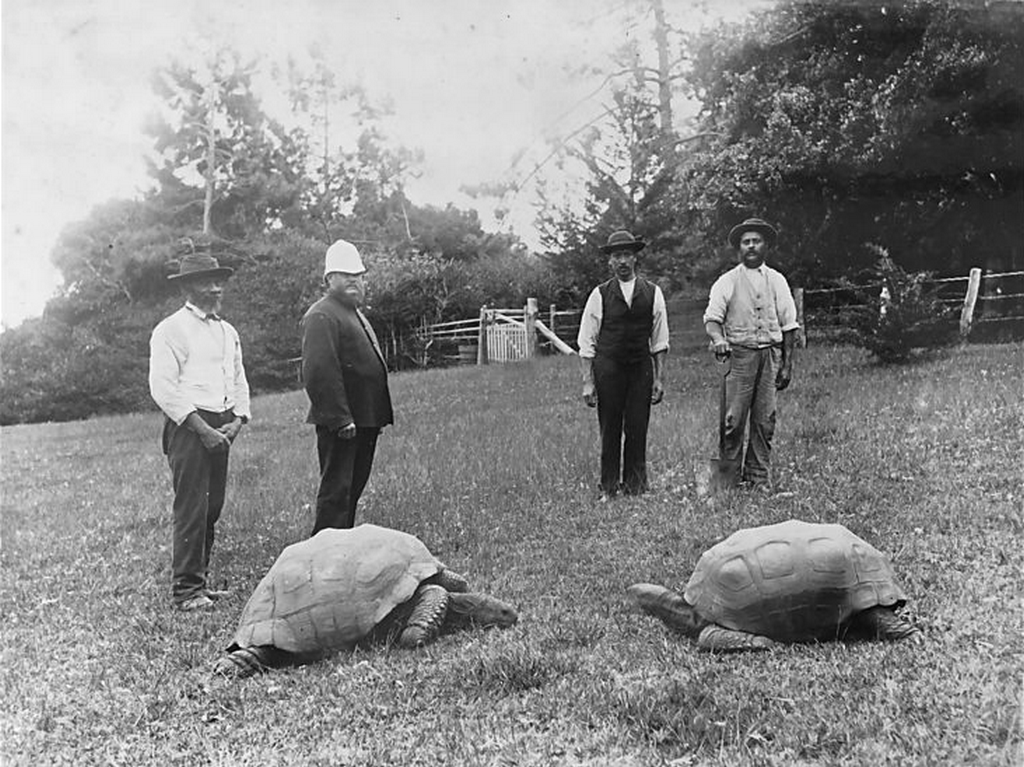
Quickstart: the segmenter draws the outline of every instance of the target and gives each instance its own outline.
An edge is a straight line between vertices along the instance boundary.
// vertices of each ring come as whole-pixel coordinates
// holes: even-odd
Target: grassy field
[[[2,710],[0,760],[6,765],[1021,765],[1024,650],[1022,471],[1024,345],[969,347],[934,361],[886,370],[852,349],[808,349],[798,361],[798,378],[782,398],[776,447],[778,494],[702,497],[697,486],[716,442],[714,364],[703,354],[670,357],[666,402],[654,410],[649,450],[654,492],[642,498],[596,503],[597,431],[595,414],[580,403],[576,361],[549,358],[515,366],[453,369],[392,377],[398,424],[385,432],[359,519],[411,531],[479,588],[517,604],[522,618],[514,629],[452,635],[420,651],[369,650],[233,683],[212,677],[208,669],[230,641],[244,600],[283,546],[308,535],[315,482],[314,447],[302,393],[261,397],[232,455],[231,487],[214,557],[214,583],[235,593],[207,615],[176,614],[169,601],[170,491],[156,413],[2,430]],[[911,600],[906,610],[926,635],[922,645],[874,643],[787,646],[761,654],[722,656],[703,653],[628,606],[623,589],[639,579],[682,586],[702,550],[737,528],[794,518],[842,523],[890,554]]]

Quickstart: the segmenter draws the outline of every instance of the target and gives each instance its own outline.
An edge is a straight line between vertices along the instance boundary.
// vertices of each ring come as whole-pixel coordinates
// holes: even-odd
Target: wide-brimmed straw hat
[[[179,263],[178,273],[167,276],[169,280],[181,280],[186,281],[190,279],[205,278],[226,278],[232,275],[234,270],[228,267],[221,267],[216,258],[205,254],[192,253],[182,257]]]
[[[728,241],[734,248],[738,248],[740,239],[743,233],[749,231],[755,231],[761,234],[769,245],[774,245],[777,238],[777,230],[767,222],[759,218],[749,218],[731,229],[728,236]]]
[[[612,233],[608,238],[607,243],[599,248],[602,253],[608,254],[614,251],[621,250],[628,250],[636,253],[647,247],[644,241],[637,239],[629,232],[625,230],[620,230]]]

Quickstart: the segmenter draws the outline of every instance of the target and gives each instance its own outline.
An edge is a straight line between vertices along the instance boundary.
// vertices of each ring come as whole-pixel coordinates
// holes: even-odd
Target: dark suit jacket
[[[393,423],[393,411],[387,380],[387,369],[372,327],[357,310],[328,295],[318,301],[307,311],[302,320],[302,373],[304,385],[311,404],[307,422],[339,429],[353,423],[358,427],[381,427]]]

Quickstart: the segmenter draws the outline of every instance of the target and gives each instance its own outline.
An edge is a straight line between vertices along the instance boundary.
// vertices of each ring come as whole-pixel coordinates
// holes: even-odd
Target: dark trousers
[[[228,449],[212,453],[205,448],[196,433],[184,425],[176,425],[170,419],[166,419],[163,434],[163,447],[171,470],[173,491],[172,595],[175,602],[182,602],[205,591],[211,551],[214,543],[214,529],[224,506],[228,465]],[[234,419],[233,412],[217,413],[198,411],[199,416],[216,429]]]
[[[320,482],[316,503],[316,519],[311,536],[325,528],[353,528],[357,505],[371,472],[379,428],[357,428],[355,437],[348,439],[342,439],[336,435],[338,430],[316,425],[318,455],[320,470]]]
[[[621,488],[626,494],[639,494],[647,491],[646,446],[653,381],[653,362],[649,356],[636,363],[621,363],[598,355],[592,364],[598,402],[597,407],[601,441],[601,488],[606,494],[613,495]]]

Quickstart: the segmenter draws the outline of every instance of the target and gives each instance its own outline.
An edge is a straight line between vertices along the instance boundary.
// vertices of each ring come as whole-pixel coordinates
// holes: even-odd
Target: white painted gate
[[[525,359],[527,355],[527,332],[525,327],[521,325],[500,323],[489,325],[487,329],[487,348],[488,362],[509,362]]]

